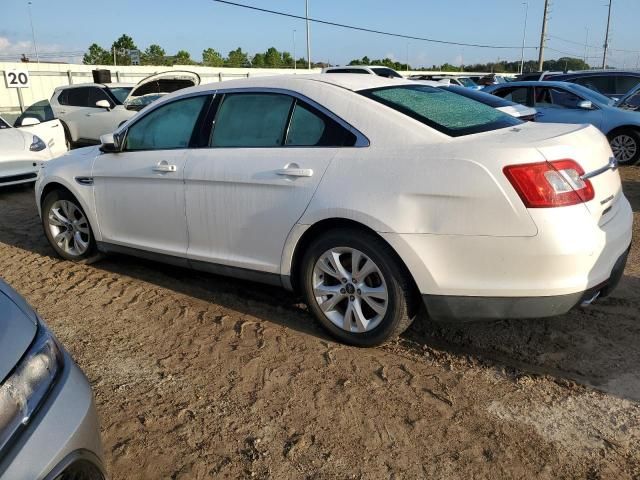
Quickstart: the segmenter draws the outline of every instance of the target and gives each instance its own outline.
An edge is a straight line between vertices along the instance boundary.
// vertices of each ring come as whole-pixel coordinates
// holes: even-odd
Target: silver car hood
[[[35,337],[37,330],[37,318],[35,313],[21,296],[0,279],[0,383],[4,381],[26,351]]]

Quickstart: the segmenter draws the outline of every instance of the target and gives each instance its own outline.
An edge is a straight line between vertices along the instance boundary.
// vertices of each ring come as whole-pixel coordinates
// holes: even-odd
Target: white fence
[[[171,70],[191,70],[201,75],[202,83],[208,83],[244,77],[284,74],[297,74],[320,73],[319,69],[310,70],[304,69],[292,69],[222,68],[195,66],[177,66],[173,67],[157,66],[98,66],[71,64],[33,63],[16,63],[0,62],[1,75],[0,80],[0,114],[11,118],[21,112],[20,93],[25,108],[34,103],[51,97],[55,88],[62,85],[89,83],[93,81],[92,70],[99,68],[111,70],[112,82],[127,82],[136,83],[147,76],[160,72]],[[6,82],[2,79],[5,71],[14,69],[27,69],[30,77],[30,87],[21,89],[13,88],[7,88]],[[404,75],[425,73],[440,74],[455,74],[450,72],[400,72]],[[465,75],[473,75],[466,72]]]

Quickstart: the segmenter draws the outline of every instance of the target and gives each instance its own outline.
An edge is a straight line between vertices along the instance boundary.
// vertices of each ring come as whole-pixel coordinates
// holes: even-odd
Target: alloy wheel
[[[386,283],[380,269],[371,258],[360,251],[349,247],[337,247],[326,251],[319,257],[314,266],[312,277],[313,296],[325,316],[335,325],[343,330],[353,333],[364,333],[376,328],[384,318],[388,308],[389,297]]]
[[[616,159],[622,163],[626,163],[632,160],[638,151],[638,146],[636,140],[627,134],[620,134],[611,139],[610,145]]]
[[[72,202],[68,200],[57,200],[52,205],[47,215],[48,225],[51,235],[51,237],[60,249],[70,256],[80,256],[88,251],[90,243],[90,230],[88,221],[80,208]]]

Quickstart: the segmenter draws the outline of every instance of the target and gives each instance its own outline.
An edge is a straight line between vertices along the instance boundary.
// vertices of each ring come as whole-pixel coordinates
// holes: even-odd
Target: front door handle
[[[171,172],[176,172],[177,170],[177,166],[168,164],[168,162],[164,161],[161,162],[152,168],[153,171],[156,172],[166,173]]]
[[[276,174],[284,176],[306,177],[310,177],[314,174],[312,169],[295,168],[288,167],[282,169],[276,170]]]

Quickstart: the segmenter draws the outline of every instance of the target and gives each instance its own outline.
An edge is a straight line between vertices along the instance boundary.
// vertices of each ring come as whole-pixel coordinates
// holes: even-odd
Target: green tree
[[[164,65],[166,62],[165,56],[166,54],[163,48],[156,44],[152,44],[142,53],[141,58],[143,65]]]
[[[280,52],[274,47],[270,47],[264,54],[265,60],[265,66],[268,68],[278,68],[282,67],[282,56]]]
[[[130,50],[136,50],[138,49],[133,40],[129,35],[123,34],[114,42],[113,41],[111,52],[116,51],[117,63],[119,65],[130,65],[131,63],[130,58],[128,52]]]
[[[247,66],[249,62],[248,58],[247,53],[243,51],[239,46],[237,49],[229,52],[228,57],[225,62],[225,66],[239,68]]]
[[[174,58],[174,64],[183,65],[192,65],[196,63],[191,59],[190,54],[188,51],[184,50],[179,50],[176,54]]]
[[[224,60],[221,54],[212,48],[208,48],[202,51],[203,64],[206,66],[215,67],[220,67],[224,65]]]
[[[286,52],[282,52],[282,62],[284,67],[289,68],[293,68],[293,63],[294,61],[290,53],[285,51]]]
[[[109,65],[114,64],[110,53],[100,46],[95,43],[89,47],[88,52],[84,54],[83,60],[83,64],[92,65]]]
[[[264,68],[265,66],[265,55],[261,53],[258,53],[253,56],[252,63],[252,67],[255,68]]]

